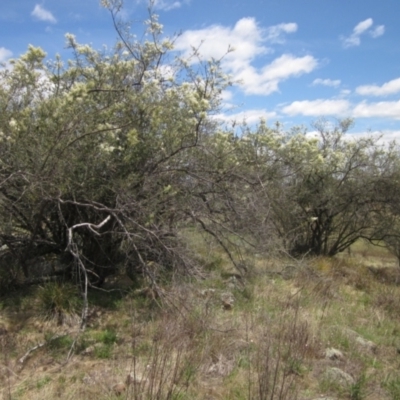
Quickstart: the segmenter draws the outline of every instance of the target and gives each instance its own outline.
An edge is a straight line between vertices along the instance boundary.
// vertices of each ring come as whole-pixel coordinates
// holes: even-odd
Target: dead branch
[[[67,249],[74,258],[77,265],[83,274],[84,276],[83,302],[83,306],[81,320],[81,325],[80,327],[81,331],[84,331],[86,327],[88,310],[88,301],[87,297],[88,291],[88,276],[87,271],[83,263],[79,254],[79,250],[73,240],[73,230],[82,227],[86,227],[90,230],[97,235],[101,235],[95,229],[99,229],[107,223],[111,219],[111,214],[100,223],[101,224],[96,225],[92,223],[84,223],[76,224],[69,228],[68,229],[68,242]]]
[[[32,352],[45,346],[49,343],[61,337],[63,337],[67,335],[69,333],[62,333],[64,334],[55,335],[50,338],[50,339],[35,346],[29,349],[22,357],[18,359],[18,361],[20,364],[24,364],[24,363],[29,356],[30,356]]]

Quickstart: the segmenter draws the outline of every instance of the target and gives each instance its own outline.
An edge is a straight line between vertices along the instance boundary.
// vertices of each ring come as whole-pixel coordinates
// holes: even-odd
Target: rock
[[[353,377],[347,373],[340,369],[335,367],[334,367],[327,369],[325,372],[325,378],[338,384],[341,386],[346,387],[354,384],[355,382]]]
[[[356,338],[356,342],[363,347],[368,349],[369,350],[373,352],[375,352],[377,348],[377,345],[373,342],[365,339],[360,336]]]
[[[357,344],[373,352],[377,351],[377,345],[373,342],[363,338],[356,332],[348,328],[345,328],[344,330],[348,336],[354,340]]]
[[[335,398],[331,397],[322,396],[314,399],[312,400],[336,400]]]
[[[325,358],[332,360],[342,360],[344,359],[344,355],[343,354],[340,350],[333,348],[330,348],[326,349],[324,354],[325,356]]]
[[[296,266],[292,265],[287,265],[282,269],[280,273],[283,279],[286,280],[290,280],[294,278],[298,272],[298,268]]]
[[[118,396],[122,395],[126,390],[127,389],[125,384],[121,382],[115,384],[112,388],[115,394]]]
[[[99,343],[97,343],[95,344],[90,346],[83,350],[81,354],[84,355],[88,355],[93,354],[96,348],[101,346],[103,344]]]
[[[221,355],[214,357],[213,363],[209,366],[207,372],[208,375],[214,377],[219,377],[217,376],[223,377],[227,376],[231,373],[234,368],[234,364],[231,360],[227,360],[226,358]]]
[[[203,298],[207,298],[212,297],[215,293],[215,289],[205,289],[201,291],[200,294]]]
[[[225,310],[230,310],[233,308],[234,302],[234,298],[233,294],[229,292],[226,292],[221,294],[221,299],[222,305]]]

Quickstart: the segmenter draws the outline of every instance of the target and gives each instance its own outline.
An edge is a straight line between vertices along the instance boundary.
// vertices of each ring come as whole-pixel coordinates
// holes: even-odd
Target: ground
[[[83,333],[80,329],[79,302],[61,302],[57,310],[48,307],[47,297],[39,292],[49,288],[33,288],[23,293],[11,292],[0,299],[0,398],[7,399],[261,399],[370,399],[400,399],[400,310],[399,306],[400,274],[396,259],[384,249],[358,243],[351,251],[334,258],[311,258],[299,260],[277,257],[253,256],[251,267],[245,276],[238,275],[220,253],[211,251],[203,277],[177,277],[161,285],[159,293],[131,288],[127,277],[114,277],[107,287],[108,292],[91,292],[88,325]]]

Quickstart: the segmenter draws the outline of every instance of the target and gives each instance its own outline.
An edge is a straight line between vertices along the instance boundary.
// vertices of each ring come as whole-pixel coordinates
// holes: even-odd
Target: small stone
[[[200,295],[205,298],[213,296],[215,293],[215,289],[205,289],[200,292]]]
[[[232,293],[228,292],[221,294],[221,300],[223,308],[223,309],[227,310],[231,310],[233,307],[234,301],[234,297]]]
[[[125,384],[121,382],[120,382],[116,384],[112,388],[116,395],[118,396],[124,393],[126,390],[127,389]]]
[[[344,355],[343,354],[340,350],[333,348],[329,348],[325,350],[325,358],[332,360],[342,360],[344,359]]]
[[[93,353],[94,353],[95,349],[101,346],[101,343],[97,343],[95,344],[90,346],[83,350],[81,354],[84,355],[89,355]]]

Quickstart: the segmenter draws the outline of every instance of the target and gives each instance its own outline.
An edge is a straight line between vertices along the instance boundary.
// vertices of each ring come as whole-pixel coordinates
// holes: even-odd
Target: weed
[[[111,329],[107,329],[103,331],[102,331],[95,335],[95,338],[100,342],[106,345],[111,345],[117,342],[117,335],[115,331]]]
[[[71,284],[64,284],[57,282],[51,282],[38,288],[37,293],[37,298],[39,306],[47,318],[57,318],[58,323],[62,325],[65,316],[77,313],[81,305],[81,301],[78,294],[76,287]]]
[[[47,376],[46,376],[42,378],[36,382],[36,388],[39,389],[43,388],[46,385],[50,382],[51,382],[51,378]]]
[[[383,387],[391,397],[392,400],[400,400],[400,375],[393,377],[388,376],[382,384]]]
[[[299,306],[300,302],[295,302],[294,309],[291,309],[292,305],[287,304],[287,308],[278,323],[278,327],[275,333],[269,327],[274,325],[274,322],[267,319],[264,324],[266,328],[263,334],[263,341],[259,342],[259,345],[255,360],[256,376],[256,385],[257,391],[256,398],[261,399],[267,399],[291,400],[297,398],[297,392],[295,376],[303,374],[305,360],[311,349],[308,327],[307,323],[300,321],[299,316]]]
[[[94,350],[94,353],[97,358],[102,359],[107,359],[111,358],[112,352],[112,346],[110,345],[102,345],[100,346],[96,346]]]
[[[383,286],[375,297],[375,305],[385,310],[389,314],[396,317],[400,316],[400,310],[398,305],[398,301],[400,292],[398,288]]]
[[[351,400],[360,400],[364,399],[366,395],[365,391],[366,377],[365,373],[362,373],[358,379],[354,383],[350,385],[350,396]]]

